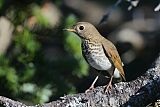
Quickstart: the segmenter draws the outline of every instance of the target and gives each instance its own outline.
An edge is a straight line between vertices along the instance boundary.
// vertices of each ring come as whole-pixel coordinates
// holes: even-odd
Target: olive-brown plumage
[[[102,36],[101,35],[93,25],[87,22],[79,22],[73,26],[73,27],[65,30],[73,32],[75,33],[80,37],[82,41],[82,46],[81,44],[82,49],[82,53],[87,62],[93,67],[98,70],[107,71],[111,78],[109,84],[107,85],[107,89],[111,87],[112,77],[118,78],[122,77],[125,81],[125,76],[124,71],[123,69],[121,60],[117,50],[113,43],[108,40]],[[94,85],[98,78],[98,75],[96,78],[89,89],[93,89],[94,87]]]

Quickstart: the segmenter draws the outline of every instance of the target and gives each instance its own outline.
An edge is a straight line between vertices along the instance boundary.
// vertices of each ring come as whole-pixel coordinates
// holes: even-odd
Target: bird
[[[98,31],[95,26],[88,22],[77,22],[76,24],[69,28],[65,28],[64,30],[75,33],[76,34],[80,37],[81,41],[81,44],[82,54],[84,58],[88,63],[88,64],[94,68],[99,71],[106,72],[108,73],[110,78],[109,83],[106,84],[108,85],[105,85],[105,92],[106,92],[110,89],[112,89],[112,79],[115,78],[123,78],[121,79],[126,80],[125,78],[125,74],[123,68],[123,64],[120,57],[118,52],[116,48],[112,42],[102,36]],[[94,86],[99,77],[99,74],[94,80],[89,89],[86,90],[86,93],[87,92],[94,89]]]

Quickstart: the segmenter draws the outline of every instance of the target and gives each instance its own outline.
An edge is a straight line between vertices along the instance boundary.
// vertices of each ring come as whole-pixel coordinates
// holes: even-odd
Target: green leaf
[[[36,91],[36,85],[32,83],[25,83],[20,87],[22,88],[20,88],[22,92],[34,94],[33,93],[37,92]]]
[[[1,9],[4,3],[4,0],[0,0],[0,9]]]
[[[35,37],[35,35],[28,30],[29,29],[24,28],[23,32],[18,33],[14,39],[15,39],[16,44],[23,48],[24,46],[25,48],[28,52],[29,52],[33,54],[39,49],[40,45],[36,40]]]
[[[42,14],[40,7],[38,5],[34,5],[32,10],[33,12],[34,17],[35,16],[38,21],[38,23],[45,27],[48,27],[49,26],[49,22],[45,16],[43,15]]]
[[[74,17],[76,16],[72,14],[70,15],[66,18],[65,25],[65,27],[69,27],[76,23],[77,21],[76,17]]]
[[[18,76],[17,76],[14,68],[6,67],[4,71],[5,73],[6,71],[6,77],[8,85],[10,89],[17,93],[18,91]]]
[[[81,41],[79,37],[75,34],[71,32],[66,32],[65,30],[65,48],[72,56],[73,54],[73,56],[78,62],[78,68],[75,68],[74,72],[73,70],[73,75],[78,75],[76,76],[80,77],[88,75],[88,65],[84,59],[82,55],[81,45]],[[75,16],[71,15],[69,15],[66,20],[66,29],[68,26],[72,26],[75,22],[76,24],[76,20]]]
[[[41,104],[45,102],[49,101],[49,99],[52,94],[52,92],[50,88],[51,88],[50,85],[46,85],[45,87],[39,90],[38,89],[36,94],[38,99],[39,97],[39,103],[41,103]]]
[[[33,78],[34,75],[36,70],[34,64],[30,62],[31,63],[26,64],[25,69],[23,72],[23,74],[20,79],[20,81],[24,81],[22,82],[27,81]]]

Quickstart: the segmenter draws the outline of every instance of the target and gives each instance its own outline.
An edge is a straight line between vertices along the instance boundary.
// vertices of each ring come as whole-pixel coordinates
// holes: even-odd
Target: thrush
[[[102,36],[101,35],[98,31],[91,23],[85,22],[79,22],[70,28],[66,29],[65,30],[76,33],[81,39],[82,42],[81,43],[82,53],[85,59],[88,63],[90,65],[94,68],[103,72],[104,71],[108,73],[110,77],[110,81],[109,82],[106,86],[105,92],[107,92],[108,89],[112,88],[112,79],[115,78],[120,78],[122,77],[125,81],[125,74],[122,65],[123,65],[117,50],[113,43],[107,39]],[[98,79],[99,75],[98,75],[93,82],[89,89],[85,91],[87,92],[92,89],[94,89],[94,86],[96,82]]]

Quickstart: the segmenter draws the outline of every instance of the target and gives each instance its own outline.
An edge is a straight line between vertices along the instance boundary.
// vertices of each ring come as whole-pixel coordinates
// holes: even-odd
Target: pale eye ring
[[[82,26],[79,26],[80,31],[81,30],[84,30],[84,26],[80,25]]]

